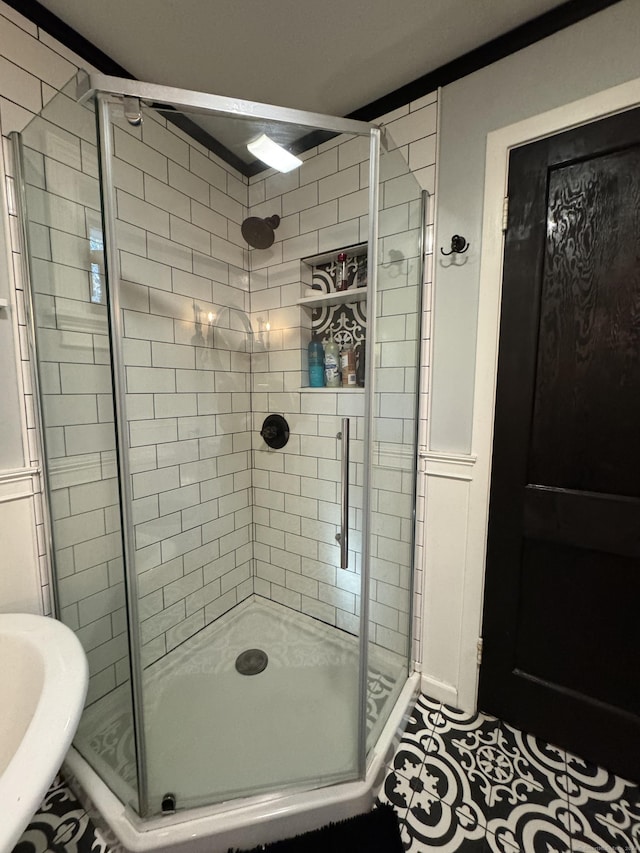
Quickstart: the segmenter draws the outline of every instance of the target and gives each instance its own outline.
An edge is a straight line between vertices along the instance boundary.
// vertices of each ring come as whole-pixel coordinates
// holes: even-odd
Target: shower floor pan
[[[74,750],[68,757],[68,768],[121,842],[130,850],[144,850],[225,851],[231,846],[252,845],[309,829],[369,808],[374,783],[344,781],[353,775],[356,759],[355,733],[358,710],[358,639],[280,605],[253,596],[144,671],[145,723],[150,802],[158,812],[165,793],[175,794],[178,812],[142,821],[122,803],[132,800],[135,775],[133,736],[124,687],[95,703],[85,712],[75,741],[80,751],[106,781],[106,786]],[[387,742],[394,737],[413,691],[413,681],[404,682],[402,658],[375,645],[369,652],[367,723],[369,744],[380,741],[367,776],[374,774],[387,746],[379,739],[390,708],[396,706],[385,732]],[[236,670],[236,658],[247,649],[261,649],[268,657],[267,667],[256,675],[246,676]]]

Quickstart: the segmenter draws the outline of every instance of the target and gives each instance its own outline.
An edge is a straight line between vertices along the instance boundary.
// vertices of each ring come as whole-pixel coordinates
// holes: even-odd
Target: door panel
[[[637,698],[637,658],[627,653],[637,635],[636,622],[617,619],[620,582],[628,577],[632,582],[626,592],[637,601],[640,594],[640,578],[628,559],[598,551],[526,539],[523,554],[520,622],[517,635],[516,656],[519,668],[524,672],[579,692],[600,701],[631,711]],[[601,571],[605,561],[607,572]]]
[[[547,233],[538,339],[538,352],[530,462],[530,482],[605,493],[637,495],[640,466],[637,411],[629,398],[638,375],[638,340],[640,336],[640,264],[636,263],[640,230],[640,150],[633,148],[552,170],[549,176]]]
[[[480,706],[523,728],[625,775],[637,779],[640,744],[640,690],[637,676],[640,633],[636,614],[640,591],[640,213],[640,111],[635,110],[518,149],[511,154],[509,174],[509,219],[506,239],[485,596],[483,662],[480,675]]]

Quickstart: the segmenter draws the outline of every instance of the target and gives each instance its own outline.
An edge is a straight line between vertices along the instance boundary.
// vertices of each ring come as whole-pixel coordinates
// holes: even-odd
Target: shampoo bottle
[[[314,338],[310,342],[308,346],[308,357],[309,383],[310,387],[323,387],[324,383],[324,353],[322,343],[318,340]]]
[[[332,332],[330,332],[329,338],[324,347],[324,363],[326,386],[332,388],[337,388],[341,386],[341,376],[340,353],[339,346],[334,340]]]

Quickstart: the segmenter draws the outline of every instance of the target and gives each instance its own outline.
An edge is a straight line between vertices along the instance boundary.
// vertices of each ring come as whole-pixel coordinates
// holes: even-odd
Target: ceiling
[[[469,51],[562,4],[562,0],[319,0],[314,3],[304,0],[128,0],[41,0],[41,4],[140,80],[340,116],[344,116],[388,94]]]

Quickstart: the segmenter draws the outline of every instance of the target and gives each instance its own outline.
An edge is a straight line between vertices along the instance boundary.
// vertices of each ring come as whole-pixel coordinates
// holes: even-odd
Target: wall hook
[[[451,239],[451,250],[446,253],[442,247],[440,248],[441,254],[447,256],[453,254],[460,254],[464,253],[468,250],[470,245],[462,235],[454,235]]]

